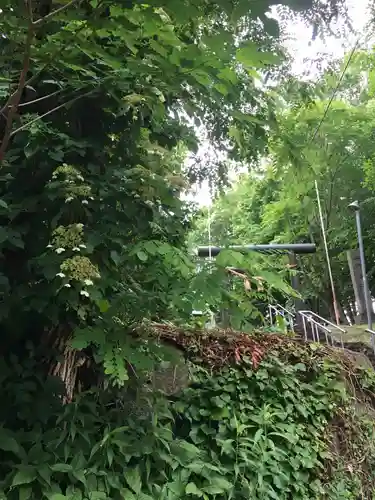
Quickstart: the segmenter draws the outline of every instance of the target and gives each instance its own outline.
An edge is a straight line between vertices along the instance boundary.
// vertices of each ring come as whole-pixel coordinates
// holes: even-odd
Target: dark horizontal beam
[[[217,256],[221,250],[229,249],[243,253],[254,251],[265,253],[272,253],[279,254],[284,253],[307,254],[316,252],[316,244],[270,244],[268,245],[243,245],[245,246],[235,245],[227,247],[205,246],[198,247],[197,252],[198,256],[201,257]]]

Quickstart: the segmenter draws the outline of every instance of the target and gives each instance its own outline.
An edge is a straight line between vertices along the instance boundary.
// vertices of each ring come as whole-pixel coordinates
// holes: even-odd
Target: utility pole
[[[320,221],[323,239],[325,250],[326,257],[329,276],[332,294],[334,312],[335,314],[336,324],[340,326],[340,317],[338,305],[335,288],[333,278],[328,248],[324,223],[321,206],[320,198],[317,181],[315,179],[315,186],[317,198]]]

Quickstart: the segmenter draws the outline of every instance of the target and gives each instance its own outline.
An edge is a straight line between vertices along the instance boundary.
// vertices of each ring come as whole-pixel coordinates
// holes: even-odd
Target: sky
[[[293,73],[302,77],[307,71],[310,79],[317,76],[319,72],[316,60],[323,57],[327,61],[343,57],[345,53],[350,52],[359,37],[359,48],[363,48],[370,45],[375,39],[369,40],[366,34],[370,32],[366,29],[366,25],[369,19],[368,8],[369,0],[347,0],[348,6],[348,12],[352,22],[353,32],[344,38],[339,36],[327,36],[324,41],[321,39],[311,40],[312,34],[312,29],[307,29],[303,22],[295,23],[287,25],[284,35],[283,45],[292,57],[293,62],[291,67]],[[203,207],[211,204],[211,196],[207,181],[190,193],[185,198],[193,201]],[[210,144],[203,141],[201,147],[199,154],[209,154],[210,150]],[[333,26],[335,33],[339,33],[342,26],[342,21]]]
[[[287,37],[290,39],[284,41],[284,45],[293,57],[294,60],[292,70],[297,74],[302,74],[307,68],[313,76],[316,72],[314,66],[314,60],[320,54],[324,54],[327,59],[342,57],[346,52],[350,51],[355,44],[358,37],[360,37],[360,47],[365,44],[366,23],[369,19],[368,10],[369,0],[347,0],[349,15],[352,21],[354,32],[349,34],[346,38],[330,36],[325,41],[318,39],[311,41],[311,30],[307,30],[303,22],[290,24],[287,29],[288,31]],[[342,25],[342,21],[333,26],[334,31],[339,32]]]

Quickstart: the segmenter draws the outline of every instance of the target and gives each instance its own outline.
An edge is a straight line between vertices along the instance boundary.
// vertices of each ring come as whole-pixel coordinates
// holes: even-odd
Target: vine
[[[144,380],[138,380],[138,390],[97,391],[82,395],[75,401],[62,407],[56,378],[42,384],[32,361],[20,371],[16,360],[2,365],[0,418],[4,424],[0,431],[1,470],[0,499],[96,500],[169,500],[201,498],[205,500],[254,499],[332,500],[370,498],[375,484],[375,453],[372,391],[375,387],[374,372],[359,368],[348,358],[331,349],[314,345],[304,345],[285,337],[257,334],[250,336],[210,336],[200,343],[193,332],[187,332],[182,346],[181,333],[175,332],[174,338],[188,357],[191,372],[189,385],[166,397],[148,390]],[[173,331],[159,330],[159,337],[170,343]],[[232,353],[223,365],[220,358],[223,352]],[[262,356],[255,365],[253,354],[262,352]],[[239,361],[236,355],[240,345],[243,355]],[[20,375],[15,378],[17,368]]]

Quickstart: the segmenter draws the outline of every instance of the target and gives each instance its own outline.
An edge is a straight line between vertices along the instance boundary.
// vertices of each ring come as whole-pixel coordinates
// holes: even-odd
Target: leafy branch
[[[6,121],[4,133],[0,148],[0,162],[2,162],[11,136],[11,129],[24,88],[26,84],[27,74],[29,70],[30,63],[31,47],[34,36],[34,30],[32,8],[32,0],[27,0],[28,28],[26,37],[24,54],[22,67],[16,91],[13,93],[4,107],[1,111],[1,115],[6,114]]]
[[[75,4],[79,5],[81,2],[81,0],[71,0],[71,1],[61,7],[58,8],[47,15],[33,22],[33,27],[38,27],[44,23],[49,21],[52,18],[57,15],[66,10]]]
[[[79,4],[81,0],[72,0],[68,3],[52,12],[40,19],[35,21],[33,19],[32,0],[26,0],[25,3],[27,11],[27,19],[28,27],[25,42],[25,46],[22,67],[16,90],[11,95],[4,106],[0,111],[0,115],[6,118],[5,128],[0,147],[0,163],[3,161],[10,139],[17,132],[26,128],[29,124],[34,123],[37,119],[42,118],[50,114],[66,105],[76,101],[80,96],[70,101],[51,110],[40,117],[31,121],[30,123],[22,126],[12,132],[12,126],[18,110],[23,91],[28,83],[27,77],[30,67],[30,61],[32,44],[36,30],[42,23],[47,22],[53,17],[59,14],[75,4]],[[52,95],[35,100],[36,101],[44,99]]]
[[[94,89],[79,95],[61,104],[41,115],[29,121],[13,131],[10,135],[10,137],[27,128],[31,125],[39,121],[53,113],[63,108],[72,104],[78,100],[82,98],[90,95],[96,92],[99,89]]]

